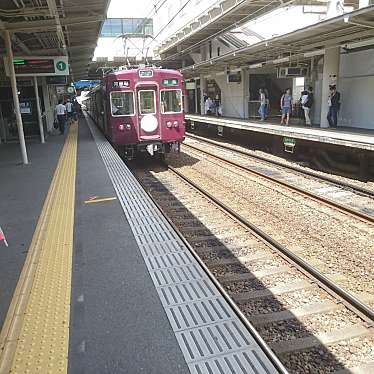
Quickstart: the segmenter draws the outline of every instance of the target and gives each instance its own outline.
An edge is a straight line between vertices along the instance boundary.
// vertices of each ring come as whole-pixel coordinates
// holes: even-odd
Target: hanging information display
[[[16,76],[54,76],[58,75],[63,76],[69,75],[68,60],[68,56],[62,56],[52,57],[48,56],[34,57],[27,56],[23,57],[13,57],[13,64]],[[9,71],[7,58],[5,56],[4,60],[6,73],[9,77]]]

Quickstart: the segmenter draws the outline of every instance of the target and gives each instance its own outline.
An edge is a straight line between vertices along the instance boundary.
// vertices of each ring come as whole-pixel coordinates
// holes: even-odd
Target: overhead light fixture
[[[322,50],[318,50],[304,53],[304,57],[311,57],[315,56],[324,55],[325,53],[325,49],[320,49]]]
[[[255,64],[249,65],[249,68],[253,69],[254,68],[261,68],[263,65],[263,63],[259,63]]]
[[[291,59],[289,57],[286,57],[282,58],[275,59],[271,62],[274,64],[287,62]]]

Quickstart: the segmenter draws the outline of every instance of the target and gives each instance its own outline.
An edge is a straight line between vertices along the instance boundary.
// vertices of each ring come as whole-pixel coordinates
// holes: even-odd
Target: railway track
[[[349,181],[344,178],[340,177],[340,179],[328,175],[295,165],[259,155],[252,152],[243,150],[241,147],[230,146],[213,140],[204,138],[196,135],[188,134],[184,145],[190,145],[208,152],[209,153],[215,152],[217,155],[228,159],[235,158],[236,162],[250,168],[257,173],[288,184],[292,187],[298,187],[316,197],[326,198],[329,200],[335,201],[339,204],[345,204],[349,208],[356,211],[362,212],[365,216],[374,217],[374,190],[363,186],[363,182]],[[353,198],[357,196],[357,201]]]
[[[168,171],[162,168],[152,172],[137,169],[135,172],[139,180],[168,217],[169,217],[199,256],[237,304],[242,312],[270,346],[291,373],[370,372],[374,369],[374,340],[373,327],[374,315],[372,310],[336,284],[333,275],[328,279],[313,266],[297,256],[214,196],[195,181],[191,180],[178,170],[169,167]]]
[[[190,135],[187,137],[194,140],[194,142],[184,144],[184,147],[190,148],[249,172],[259,176],[298,193],[358,218],[366,222],[374,223],[374,191],[357,185],[323,175],[315,172],[304,170],[299,167],[292,166],[262,157],[253,155],[218,143],[213,141]],[[318,186],[312,185],[308,186],[305,182],[305,178],[313,179],[318,182]],[[219,152],[222,149],[238,155],[242,157],[240,157],[234,161],[229,153],[225,152]],[[361,202],[353,201],[348,201],[353,199],[355,194]],[[284,169],[285,173],[282,174],[278,172],[279,168]],[[324,186],[320,184],[321,181],[326,182]],[[255,163],[247,163],[254,160]],[[206,144],[211,147],[206,148]],[[261,162],[259,166],[258,159]]]
[[[186,147],[180,157],[169,159],[170,164],[182,172],[186,176],[196,181],[208,191],[233,209],[239,212],[251,222],[257,225],[265,232],[308,262],[313,262],[318,269],[328,276],[333,271],[339,270],[341,274],[339,284],[364,302],[374,308],[374,280],[372,270],[372,263],[374,247],[374,235],[373,224],[365,219],[328,205],[299,193],[256,174],[248,172],[242,168],[227,162],[208,155],[201,151]]]

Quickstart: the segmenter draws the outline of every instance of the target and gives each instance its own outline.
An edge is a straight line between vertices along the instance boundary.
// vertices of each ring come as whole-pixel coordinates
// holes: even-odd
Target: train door
[[[141,86],[137,88],[138,109],[139,139],[142,140],[156,140],[161,138],[161,122],[160,113],[158,109],[159,107],[158,88],[155,86]]]

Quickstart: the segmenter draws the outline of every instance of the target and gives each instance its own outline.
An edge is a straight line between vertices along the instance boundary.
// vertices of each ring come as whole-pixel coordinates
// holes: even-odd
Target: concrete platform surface
[[[325,143],[354,148],[366,150],[374,151],[374,131],[362,129],[348,128],[342,128],[338,127],[337,129],[294,126],[292,125],[286,126],[275,123],[257,121],[245,119],[237,119],[225,117],[206,116],[186,114],[186,119],[192,122],[199,123],[204,123],[231,128],[251,131],[280,136],[306,140],[316,142]]]
[[[241,372],[273,373],[277,371],[254,337],[246,328],[178,235],[159,211],[108,142],[94,125],[81,118],[79,125],[73,123],[67,137],[50,137],[45,145],[29,144],[30,166],[17,165],[19,154],[18,144],[0,145],[0,171],[2,175],[0,189],[0,221],[10,244],[7,248],[0,242],[0,305],[1,329],[0,373],[6,373],[55,371],[82,374],[160,373],[165,374]]]
[[[63,146],[64,136],[48,136],[48,140],[44,145],[37,141],[30,141],[26,142],[30,164],[22,165],[19,143],[12,143],[0,144],[0,224],[6,236],[9,246],[8,248],[0,241],[0,326],[3,324],[9,305],[27,254],[36,225]]]

